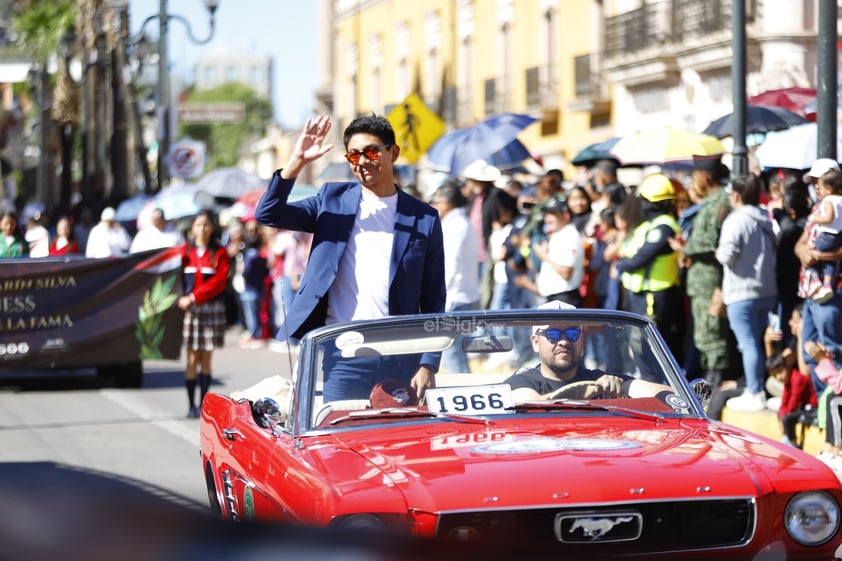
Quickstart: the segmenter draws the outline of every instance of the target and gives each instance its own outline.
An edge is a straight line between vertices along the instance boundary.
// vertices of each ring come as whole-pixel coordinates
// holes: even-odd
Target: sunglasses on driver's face
[[[360,157],[363,155],[370,161],[375,162],[380,160],[380,151],[389,149],[393,145],[370,145],[365,147],[361,150],[350,150],[345,154],[345,158],[353,165],[359,165]]]
[[[554,328],[537,330],[537,334],[546,338],[549,343],[554,345],[561,341],[563,338],[572,343],[578,342],[582,334],[582,329],[578,327],[569,327],[571,328],[561,329]]]

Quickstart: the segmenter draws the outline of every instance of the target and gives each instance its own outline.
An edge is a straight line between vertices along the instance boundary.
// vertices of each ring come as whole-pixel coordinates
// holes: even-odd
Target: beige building
[[[322,69],[317,100],[320,110],[335,116],[337,136],[354,116],[370,112],[383,114],[414,91],[452,128],[468,127],[487,116],[502,112],[530,113],[542,120],[524,131],[519,139],[549,167],[561,167],[569,177],[577,172],[568,162],[584,146],[614,136],[666,126],[700,132],[714,119],[732,110],[732,83],[731,0],[415,0],[322,0]],[[749,96],[765,90],[793,86],[815,86],[817,0],[747,0],[747,64],[746,87]]]

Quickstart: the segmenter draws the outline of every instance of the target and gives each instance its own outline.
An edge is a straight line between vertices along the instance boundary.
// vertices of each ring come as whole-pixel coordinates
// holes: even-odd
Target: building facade
[[[503,112],[529,113],[542,119],[518,138],[549,167],[562,168],[570,177],[577,172],[568,162],[584,146],[610,137],[665,126],[701,132],[711,121],[733,110],[731,0],[421,0],[409,3],[392,0],[321,0],[323,57],[316,107],[334,116],[338,135],[355,116],[371,112],[383,114],[414,91],[452,128],[469,127],[488,115]],[[817,16],[819,0],[746,0],[746,92],[750,96],[772,88],[816,85]]]

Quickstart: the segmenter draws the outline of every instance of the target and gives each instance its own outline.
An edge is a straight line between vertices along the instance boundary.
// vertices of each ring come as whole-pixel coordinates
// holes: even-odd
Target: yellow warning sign
[[[445,131],[446,127],[441,118],[428,108],[423,101],[415,93],[411,93],[404,101],[394,107],[386,116],[392,125],[396,135],[396,141],[401,149],[401,156],[411,164],[415,164],[420,158]]]

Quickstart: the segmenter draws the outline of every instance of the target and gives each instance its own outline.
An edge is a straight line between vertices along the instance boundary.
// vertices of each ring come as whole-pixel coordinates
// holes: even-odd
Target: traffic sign
[[[445,131],[445,124],[441,118],[426,106],[424,102],[415,93],[411,93],[404,101],[394,107],[386,116],[395,131],[397,142],[401,149],[401,156],[414,165],[421,157]]]

